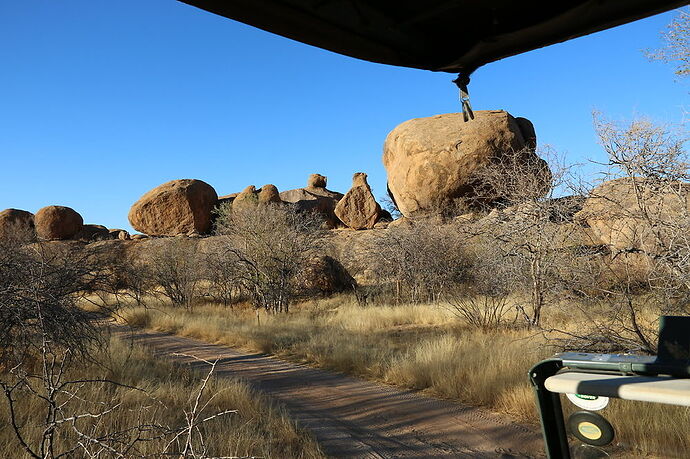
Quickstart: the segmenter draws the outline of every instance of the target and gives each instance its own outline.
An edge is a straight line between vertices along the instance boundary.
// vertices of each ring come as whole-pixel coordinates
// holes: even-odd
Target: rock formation
[[[277,187],[271,184],[267,184],[258,190],[254,185],[247,186],[242,192],[233,197],[235,198],[227,199],[233,196],[229,195],[226,199],[227,201],[231,202],[234,208],[253,207],[261,204],[278,203],[282,203]]]
[[[0,212],[0,238],[17,238],[21,240],[35,240],[35,232],[34,215],[27,211],[9,208]]]
[[[109,232],[112,240],[113,239],[126,240],[130,240],[131,238],[129,232],[125,230],[121,229],[110,229]]]
[[[315,295],[330,295],[351,290],[356,286],[356,282],[339,261],[329,256],[314,256],[305,263],[296,278],[296,286],[298,291],[302,294]]]
[[[76,240],[86,241],[88,242],[95,241],[99,241],[112,239],[110,232],[105,226],[99,225],[89,224],[85,224],[77,234],[73,238]]]
[[[367,182],[367,174],[359,172],[354,174],[352,187],[338,203],[335,209],[335,215],[344,223],[349,227],[353,229],[372,229],[379,218],[381,214],[381,207],[376,201]]]
[[[258,194],[259,194],[254,185],[250,185],[237,195],[232,202],[233,208],[242,208],[248,206],[256,206],[258,203]]]
[[[282,202],[277,188],[276,186],[271,184],[267,184],[260,189],[258,193],[258,204],[280,203]]]
[[[387,172],[389,193],[403,215],[409,217],[439,212],[459,198],[476,198],[476,189],[481,186],[477,177],[481,170],[507,153],[524,151],[524,161],[539,162],[533,150],[536,145],[536,137],[532,124],[526,119],[512,117],[508,112],[500,111],[475,111],[475,119],[469,122],[463,122],[461,113],[453,113],[409,120],[396,127],[387,137],[384,145],[383,162]],[[544,177],[544,192],[548,192],[550,177]]]
[[[674,221],[679,222],[690,214],[690,184],[678,182],[673,191],[660,192],[651,184],[642,179],[636,179],[635,183],[628,177],[605,182],[593,190],[580,211],[575,214],[575,220],[587,225],[592,233],[600,242],[618,250],[634,249],[654,253],[659,242],[664,243],[669,241],[658,241],[656,236],[663,236],[665,226],[670,228],[674,225]],[[643,217],[640,202],[645,205],[649,218]],[[650,224],[661,224],[655,231]]]
[[[44,240],[62,240],[71,239],[83,228],[83,220],[80,214],[71,208],[63,206],[48,206],[40,209],[35,215],[34,220],[37,236]]]
[[[193,179],[181,179],[165,183],[151,190],[141,197],[131,208],[129,214],[129,223],[138,231],[153,236],[171,236],[195,232],[203,234],[209,231],[211,227],[211,213],[218,200],[217,195],[213,187],[202,181]]]
[[[311,174],[308,179],[307,183],[307,187],[284,191],[279,194],[282,201],[293,204],[298,211],[312,211],[317,212],[323,216],[328,227],[333,228],[337,226],[340,222],[335,213],[335,208],[338,202],[343,196],[341,193],[331,191],[326,188],[327,182],[327,177],[317,174]]]
[[[311,174],[308,179],[307,188],[326,188],[327,184],[327,177],[319,174]]]

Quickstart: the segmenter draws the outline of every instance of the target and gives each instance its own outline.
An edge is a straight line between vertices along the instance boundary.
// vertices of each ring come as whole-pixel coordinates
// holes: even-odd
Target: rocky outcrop
[[[42,208],[35,214],[34,221],[37,235],[40,239],[47,240],[63,240],[72,239],[83,228],[83,220],[82,216],[70,207],[60,206],[48,206]]]
[[[228,195],[220,196],[218,197],[218,201],[217,206],[220,207],[221,205],[228,204],[232,204],[233,200],[241,193],[233,193]]]
[[[212,211],[218,200],[217,195],[213,187],[202,181],[193,179],[183,179],[170,181],[155,188],[143,195],[131,208],[129,214],[129,223],[138,231],[153,236],[171,236],[192,233],[207,233],[211,227],[211,217]]]
[[[81,229],[74,237],[75,240],[79,240],[89,242],[96,241],[100,241],[112,239],[110,232],[105,226],[92,224],[84,224]]]
[[[666,238],[672,236],[665,231],[690,215],[690,183],[677,183],[665,190],[659,190],[657,186],[643,179],[633,179],[625,177],[613,180],[604,183],[594,189],[584,203],[581,210],[574,215],[575,220],[589,227],[591,232],[600,242],[618,250],[642,250],[648,253],[655,253],[659,244],[667,244]],[[642,216],[645,211],[648,217]]]
[[[34,215],[30,212],[22,210],[10,208],[0,212],[0,238],[4,239],[13,238],[24,241],[30,241],[36,238],[35,232]]]
[[[477,190],[483,189],[479,176],[482,170],[506,155],[520,152],[520,160],[540,165],[548,171],[546,164],[537,158],[533,150],[536,145],[536,134],[528,119],[512,117],[508,112],[500,111],[475,111],[475,119],[470,122],[463,122],[461,114],[455,113],[410,120],[399,125],[387,137],[384,145],[383,162],[387,172],[389,193],[403,215],[407,217],[437,213],[441,213],[457,199],[465,199],[471,202],[479,198]],[[543,182],[544,194],[549,190],[551,176],[540,169],[537,179]],[[499,195],[490,199],[499,199]]]
[[[258,204],[278,204],[282,202],[277,188],[276,186],[271,184],[267,184],[260,189],[258,193]]]
[[[253,185],[248,186],[240,193],[236,195],[232,201],[231,200],[233,208],[241,208],[254,207],[263,204],[277,204],[282,202],[277,187],[271,184],[265,184],[262,188],[258,189]]]
[[[280,193],[280,197],[283,202],[290,203],[294,205],[298,211],[304,212],[309,211],[316,212],[323,216],[327,227],[334,228],[340,224],[340,220],[335,216],[335,208],[338,202],[343,196],[343,194],[326,189],[327,181],[327,177],[317,174],[311,174],[307,182],[307,187],[284,191]]]
[[[240,209],[238,208],[252,207],[258,205],[258,195],[259,193],[254,185],[250,185],[237,195],[232,202],[233,208]]]
[[[353,229],[372,229],[380,217],[382,210],[380,206],[376,201],[367,182],[367,174],[359,172],[354,174],[352,187],[338,203],[335,209],[335,214],[344,224]]]
[[[329,256],[314,256],[307,261],[298,274],[296,280],[297,291],[304,295],[323,295],[325,296],[352,290],[356,286],[356,282],[339,261]]]
[[[320,174],[311,174],[308,179],[307,184],[307,188],[326,188],[327,184],[327,177]]]
[[[109,232],[111,239],[128,240],[132,239],[131,238],[129,232],[125,230],[121,229],[110,229]]]

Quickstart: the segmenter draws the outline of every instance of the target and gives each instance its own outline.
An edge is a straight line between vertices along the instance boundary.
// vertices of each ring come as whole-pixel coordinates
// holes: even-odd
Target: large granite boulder
[[[131,208],[129,214],[129,222],[137,231],[153,236],[172,236],[193,233],[206,233],[210,230],[212,211],[218,200],[215,190],[208,184],[200,180],[190,179],[181,179],[165,183],[151,190],[141,197]]]
[[[343,196],[343,194],[326,189],[327,181],[327,177],[319,174],[311,174],[307,183],[307,187],[284,191],[280,193],[280,198],[284,202],[293,204],[297,210],[302,212],[311,211],[316,212],[323,216],[326,224],[329,228],[333,228],[339,225],[340,221],[335,214],[335,208],[338,202]]]
[[[40,239],[47,240],[63,240],[72,239],[83,228],[83,219],[81,215],[70,207],[60,206],[47,206],[42,208],[35,214],[34,221],[37,235]]]
[[[22,210],[10,208],[0,212],[0,238],[4,239],[11,238],[26,241],[30,241],[35,239],[35,232],[34,215],[30,212]]]
[[[519,161],[538,164],[548,172],[548,166],[535,155],[536,135],[530,121],[523,118],[515,118],[505,111],[475,111],[475,120],[463,123],[462,114],[456,113],[437,115],[432,117],[412,119],[401,124],[391,131],[385,140],[383,162],[387,172],[389,193],[402,214],[407,217],[437,213],[442,213],[458,199],[464,199],[470,202],[478,202],[484,192],[481,181],[481,173],[486,167],[500,163],[507,153],[513,155],[520,151]],[[543,181],[544,194],[548,193],[551,176],[540,171],[539,180]],[[501,196],[493,196],[490,200],[498,200]],[[511,174],[511,170],[506,170],[506,174]]]
[[[650,254],[657,253],[660,244],[665,246],[674,238],[686,236],[673,233],[690,219],[690,183],[676,183],[662,189],[647,180],[624,177],[605,182],[592,191],[579,212],[574,215],[575,220],[589,227],[591,232],[601,243],[609,246],[615,250],[641,250]]]
[[[338,218],[349,227],[356,230],[373,228],[376,223],[381,216],[382,210],[380,206],[376,201],[367,182],[367,174],[359,172],[354,174],[352,187],[338,203],[335,209],[335,213]]]

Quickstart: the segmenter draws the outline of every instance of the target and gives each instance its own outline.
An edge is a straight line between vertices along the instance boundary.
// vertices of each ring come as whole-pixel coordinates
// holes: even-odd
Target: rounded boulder
[[[34,219],[37,236],[41,239],[46,240],[66,240],[71,239],[80,232],[83,226],[83,219],[81,215],[72,208],[64,206],[47,206],[40,209],[35,215]]]
[[[192,179],[180,179],[165,183],[151,190],[142,196],[131,208],[128,216],[130,224],[139,232],[152,236],[173,236],[195,232],[200,234],[207,233],[211,227],[212,211],[218,200],[216,192],[210,185],[200,180]]]
[[[387,174],[390,194],[401,213],[407,217],[432,214],[441,211],[459,198],[477,199],[477,190],[482,185],[477,182],[480,172],[507,153],[524,152],[525,161],[539,160],[534,152],[536,137],[532,123],[523,118],[515,118],[505,111],[475,111],[475,119],[464,123],[460,113],[443,114],[425,118],[412,119],[401,124],[391,131],[385,140],[383,161]]]
[[[35,239],[35,234],[34,215],[30,212],[22,210],[10,208],[0,212],[0,238],[16,238],[24,240],[26,239],[31,240]]]

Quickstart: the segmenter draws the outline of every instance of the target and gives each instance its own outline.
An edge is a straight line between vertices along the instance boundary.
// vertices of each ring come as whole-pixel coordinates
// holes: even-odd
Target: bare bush
[[[676,62],[676,68],[675,73],[679,76],[684,77],[690,74],[690,9],[686,8],[678,11],[676,16],[668,26],[665,32],[663,33],[664,47],[655,51],[647,52],[648,58],[665,62]]]
[[[496,329],[515,321],[515,314],[510,315],[516,311],[509,300],[515,283],[516,267],[513,263],[514,259],[505,255],[497,246],[489,241],[473,241],[475,242],[464,250],[464,257],[467,269],[467,279],[463,288],[456,289],[446,296],[452,312],[470,325],[485,330]]]
[[[208,295],[215,301],[221,303],[225,306],[231,305],[242,296],[240,281],[241,271],[235,261],[229,258],[226,252],[228,241],[219,240],[207,247],[203,254],[205,266],[205,278],[209,282]]]
[[[156,282],[162,289],[161,293],[171,301],[173,305],[191,308],[198,290],[202,275],[200,260],[196,250],[196,241],[184,238],[164,239],[155,247],[149,261],[150,271]]]
[[[56,459],[66,457],[94,458],[99,457],[157,457],[206,458],[208,449],[203,437],[202,426],[210,421],[235,411],[230,409],[208,414],[206,408],[212,397],[208,393],[208,384],[216,364],[209,362],[210,370],[190,399],[189,407],[184,410],[184,421],[178,422],[174,419],[161,419],[167,407],[147,390],[130,384],[124,384],[99,375],[104,369],[91,365],[89,375],[79,371],[79,367],[87,364],[70,350],[44,340],[35,350],[13,366],[0,374],[0,385],[7,403],[7,425],[13,432],[19,447],[27,457],[39,459]],[[27,423],[27,409],[42,413]]]
[[[1,239],[0,244],[0,349],[10,361],[39,346],[45,340],[70,348],[77,353],[86,353],[88,345],[100,342],[100,335],[89,314],[79,307],[79,303],[88,293],[99,290],[103,285],[102,269],[98,264],[98,258],[82,250],[52,244],[38,243],[23,245],[15,239]]]
[[[295,293],[295,277],[305,262],[317,253],[322,244],[322,222],[316,214],[307,212],[298,212],[294,207],[280,204],[268,204],[236,208],[228,205],[221,207],[216,222],[216,233],[228,236],[224,252],[226,262],[232,265],[230,269],[237,273],[236,279],[243,290],[251,299],[254,306],[273,313],[287,312]]]
[[[148,262],[139,254],[135,254],[125,257],[118,266],[118,272],[125,290],[128,295],[135,301],[137,306],[146,306],[146,298],[155,292],[156,282],[152,269]]]
[[[425,302],[438,302],[447,291],[456,284],[463,281],[466,274],[466,267],[462,252],[463,240],[458,232],[451,227],[434,220],[418,220],[410,224],[387,231],[384,236],[373,241],[374,247],[370,248],[370,257],[374,270],[383,281],[393,284],[395,303],[406,302],[418,303]]]
[[[579,290],[591,308],[598,311],[582,332],[568,335],[565,339],[567,346],[592,349],[631,350],[654,353],[658,315],[684,315],[689,313],[687,306],[690,295],[690,190],[687,153],[684,149],[685,138],[674,131],[645,119],[638,119],[626,124],[613,123],[596,114],[595,127],[601,143],[609,158],[605,184],[591,192],[582,216],[607,246],[609,253],[581,265],[585,270]]]
[[[527,325],[536,327],[540,323],[542,311],[550,296],[558,292],[559,283],[558,268],[564,264],[561,242],[568,237],[560,223],[572,220],[572,204],[571,200],[554,198],[553,192],[563,185],[570,170],[549,150],[543,150],[541,155],[549,155],[549,162],[521,151],[507,152],[489,166],[478,173],[478,199],[492,203],[497,207],[486,217],[467,227],[466,231],[478,236],[482,244],[493,246],[502,252],[501,256],[513,260],[508,264],[519,268],[513,270],[513,291],[526,291],[530,299],[527,304],[518,306]]]

